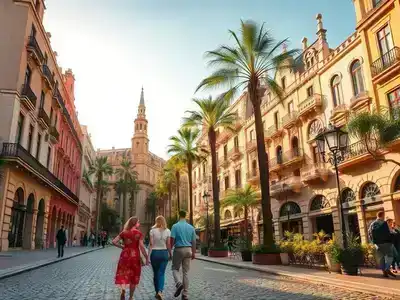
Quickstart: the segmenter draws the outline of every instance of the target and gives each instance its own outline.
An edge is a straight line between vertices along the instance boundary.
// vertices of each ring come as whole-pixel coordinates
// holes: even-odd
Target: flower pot
[[[248,262],[252,261],[252,252],[249,250],[243,250],[245,251],[241,251],[242,261],[246,261]]]
[[[331,272],[335,272],[340,273],[341,269],[341,267],[339,263],[332,262],[334,261],[329,253],[325,253],[325,257],[326,261],[328,267]]]
[[[356,276],[358,275],[358,266],[350,265],[343,265],[342,263],[341,268],[341,272],[343,275],[347,275]]]
[[[216,258],[224,257],[228,257],[228,250],[213,250],[209,249],[208,252],[208,256],[211,257],[218,257]]]
[[[208,256],[208,247],[202,247],[201,250],[201,255],[206,256]]]
[[[289,254],[287,253],[280,253],[280,257],[282,265],[287,265],[291,264],[289,262]]]
[[[254,264],[265,265],[281,265],[281,260],[280,253],[267,253],[269,254],[263,253],[253,253],[252,259],[252,263]]]

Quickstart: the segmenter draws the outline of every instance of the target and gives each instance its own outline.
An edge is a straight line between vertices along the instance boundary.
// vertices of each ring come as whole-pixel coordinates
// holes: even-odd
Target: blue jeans
[[[168,251],[166,250],[152,250],[151,256],[150,258],[154,276],[154,284],[155,292],[162,292],[164,288],[165,278],[165,272],[168,262]]]

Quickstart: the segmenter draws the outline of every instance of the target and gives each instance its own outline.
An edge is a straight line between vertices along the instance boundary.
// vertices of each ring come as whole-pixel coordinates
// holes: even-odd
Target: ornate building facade
[[[323,230],[329,234],[341,235],[340,213],[337,206],[337,186],[332,165],[323,162],[317,150],[315,136],[331,123],[336,126],[344,126],[352,114],[375,109],[385,109],[389,111],[400,104],[400,51],[398,47],[400,40],[400,0],[354,0],[357,19],[356,31],[336,48],[329,47],[321,13],[316,16],[317,23],[316,40],[309,44],[306,37],[302,42],[302,54],[294,61],[295,69],[277,72],[276,79],[284,91],[283,102],[267,89],[262,100],[262,108],[266,149],[269,158],[270,178],[270,188],[275,236],[279,240],[286,230],[303,233],[307,238],[312,238],[313,233]],[[346,230],[360,236],[363,243],[368,241],[367,228],[376,217],[376,211],[384,210],[387,216],[400,221],[400,169],[394,164],[375,161],[362,142],[351,137],[344,161],[339,164],[340,188]],[[218,136],[218,165],[221,198],[228,189],[242,187],[247,183],[259,188],[259,176],[254,121],[251,105],[245,92],[229,109],[238,113],[237,134],[221,130]],[[211,190],[210,169],[210,158],[207,163],[196,166],[193,171],[194,205],[199,213],[204,213],[204,192]],[[243,220],[243,214],[228,208],[222,212],[221,228],[235,232]],[[262,239],[261,208],[250,213],[254,242]],[[398,140],[382,151],[384,157],[400,161]],[[198,143],[208,143],[205,134]]]
[[[139,188],[135,195],[129,195],[129,200],[134,202],[133,211],[126,210],[127,214],[134,215],[138,216],[142,224],[142,229],[144,233],[149,229],[153,222],[150,218],[151,216],[150,212],[147,208],[147,199],[150,193],[153,191],[159,175],[165,163],[163,159],[150,152],[149,148],[148,125],[148,121],[146,118],[146,110],[143,87],[142,89],[138,109],[137,116],[134,122],[134,133],[131,142],[131,147],[127,148],[117,149],[97,150],[97,156],[106,156],[114,171],[118,169],[124,156],[131,160],[135,170],[138,174],[137,181]],[[105,197],[104,201],[120,210],[120,214],[122,214],[121,206],[114,203],[119,203],[117,194],[113,187],[115,182],[118,180],[116,172],[108,178],[104,178],[110,183],[110,189]],[[130,216],[126,215],[125,219]]]

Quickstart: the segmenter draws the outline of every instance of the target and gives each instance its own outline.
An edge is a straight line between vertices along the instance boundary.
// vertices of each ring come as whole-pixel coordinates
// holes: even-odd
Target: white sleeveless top
[[[161,230],[158,228],[154,228],[150,230],[150,235],[152,239],[153,243],[153,245],[152,249],[155,250],[165,250],[167,249],[166,242],[169,237],[170,239],[171,234],[169,229]]]

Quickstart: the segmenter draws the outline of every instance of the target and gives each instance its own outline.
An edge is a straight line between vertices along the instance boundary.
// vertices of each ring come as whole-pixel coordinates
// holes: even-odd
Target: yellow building
[[[269,156],[270,176],[270,188],[275,236],[279,240],[285,230],[303,233],[307,238],[311,238],[313,233],[323,230],[328,233],[340,234],[341,228],[337,200],[337,187],[333,169],[330,164],[322,163],[314,137],[330,124],[344,126],[351,114],[379,107],[392,107],[400,102],[400,51],[394,46],[399,43],[400,27],[394,24],[400,20],[400,1],[381,1],[373,7],[372,0],[355,0],[357,19],[357,30],[335,49],[330,48],[327,39],[327,31],[324,27],[322,15],[318,13],[316,39],[312,44],[304,37],[302,41],[302,54],[294,61],[295,69],[276,73],[276,80],[285,91],[283,103],[267,89],[262,100],[262,110],[264,122],[266,150]],[[350,140],[344,161],[339,164],[341,196],[346,229],[360,236],[364,243],[368,240],[367,229],[370,222],[375,219],[377,210],[385,210],[387,216],[400,220],[400,170],[395,164],[374,161],[360,141]],[[229,108],[239,114],[238,134],[222,131],[218,137],[220,197],[229,189],[242,186],[247,183],[259,186],[254,119],[251,106],[245,93]],[[209,165],[205,164],[194,167],[194,204],[198,213],[204,207],[203,192],[211,190]],[[242,215],[229,208],[221,213],[221,227],[234,233],[239,231],[235,224],[242,222]],[[260,209],[250,214],[255,243],[262,237],[260,213]],[[399,161],[400,157],[394,145],[383,154]],[[204,135],[199,143],[208,143]]]

